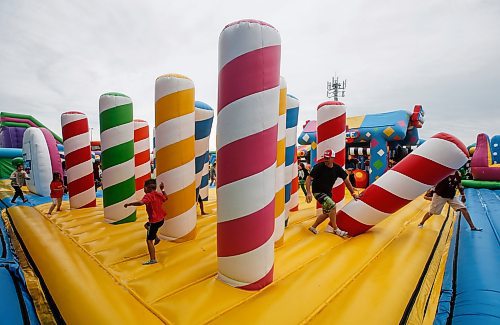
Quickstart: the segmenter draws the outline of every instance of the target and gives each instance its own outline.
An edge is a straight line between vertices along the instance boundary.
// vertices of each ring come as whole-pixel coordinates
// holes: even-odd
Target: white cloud
[[[500,42],[500,5],[495,1],[387,1],[383,3],[368,1],[255,1],[251,2],[223,1],[202,2],[194,1],[173,2],[151,1],[140,4],[134,1],[87,1],[78,3],[51,0],[47,1],[5,1],[0,4],[0,110],[31,114],[60,134],[59,114],[69,110],[80,110],[88,115],[96,138],[98,126],[98,98],[103,92],[116,91],[129,95],[134,100],[135,116],[154,123],[154,83],[157,76],[172,72],[181,73],[193,79],[196,87],[196,97],[216,108],[217,98],[217,55],[219,34],[227,23],[244,18],[261,19],[274,25],[280,32],[282,39],[282,75],[286,78],[289,92],[301,100],[300,127],[306,119],[315,119],[316,106],[326,100],[326,83],[335,73],[348,80],[346,103],[349,115],[382,112],[398,109],[412,109],[414,104],[422,104],[426,112],[426,123],[421,133],[426,137],[440,131],[452,132],[467,144],[473,142],[478,132],[499,133]],[[210,146],[215,147],[214,135]]]

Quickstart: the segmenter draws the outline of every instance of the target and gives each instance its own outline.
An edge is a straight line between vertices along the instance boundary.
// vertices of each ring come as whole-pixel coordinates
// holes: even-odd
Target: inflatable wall
[[[488,135],[482,133],[477,136],[476,147],[472,158],[471,163],[472,174],[475,180],[494,181],[500,181],[500,142],[500,136],[494,136],[492,139],[491,144]]]
[[[0,112],[0,147],[9,148],[22,148],[23,135],[26,129],[32,127],[46,128],[43,124],[33,117],[29,115],[20,114],[4,112]],[[58,143],[62,144],[62,139],[58,135],[51,131],[51,133]]]
[[[217,238],[218,278],[229,285],[249,290],[259,290],[272,282],[274,263],[274,242],[273,238],[275,203],[275,184],[278,111],[279,106],[281,41],[278,31],[269,24],[254,20],[244,20],[227,25],[221,33],[219,39],[219,77],[217,143],[217,215]],[[255,159],[255,152],[259,152],[259,159]]]
[[[29,174],[30,179],[26,181],[28,189],[33,193],[43,196],[50,196],[50,184],[52,180],[52,171],[51,156],[42,130],[38,128],[29,128],[24,132],[23,141],[23,147],[22,145],[24,163],[26,172]]]
[[[12,162],[16,158],[21,158],[21,164],[22,162],[22,149],[14,148],[0,148],[0,179],[9,179],[11,174],[15,169],[16,165]]]

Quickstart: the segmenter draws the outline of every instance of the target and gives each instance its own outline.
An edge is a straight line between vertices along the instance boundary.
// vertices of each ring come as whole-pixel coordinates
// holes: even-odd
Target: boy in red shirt
[[[141,201],[126,203],[123,207],[134,206],[139,206],[146,205],[146,209],[149,221],[145,226],[148,231],[146,239],[150,260],[142,264],[145,265],[149,265],[157,263],[154,245],[158,244],[160,240],[157,236],[158,229],[164,224],[164,218],[167,214],[163,209],[163,203],[168,199],[164,189],[164,184],[160,182],[160,186],[161,193],[156,191],[156,179],[150,179],[146,181],[145,180],[144,189],[145,194]]]
[[[62,182],[60,173],[53,173],[53,179],[50,185],[50,196],[52,200],[52,204],[50,208],[49,209],[48,213],[50,216],[53,210],[56,206],[57,204],[57,210],[55,211],[61,211],[62,198],[64,193],[64,189],[65,189],[63,182]]]

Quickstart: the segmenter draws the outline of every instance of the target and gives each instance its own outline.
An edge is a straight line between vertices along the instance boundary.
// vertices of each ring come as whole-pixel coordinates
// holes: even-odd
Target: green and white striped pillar
[[[107,93],[102,95],[99,100],[100,124],[101,148],[101,158],[103,193],[104,217],[106,222],[114,224],[119,224],[128,222],[132,222],[136,220],[136,211],[135,207],[124,208],[124,204],[135,201],[135,176],[134,153],[134,137],[133,108],[131,99],[127,96],[119,93]]]

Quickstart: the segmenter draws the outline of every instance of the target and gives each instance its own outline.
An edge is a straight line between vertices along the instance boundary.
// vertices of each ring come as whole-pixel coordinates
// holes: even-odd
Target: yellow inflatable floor
[[[146,220],[145,208],[138,208],[138,222],[121,225],[110,225],[103,222],[102,203],[98,198],[99,207],[68,211],[68,202],[63,203],[64,211],[50,216],[46,216],[49,204],[32,207],[13,207],[8,209],[11,221],[40,274],[63,318],[69,324],[152,324],[159,323],[184,324],[297,324],[302,323],[325,324],[367,324],[432,323],[453,223],[453,217],[435,216],[429,220],[424,229],[418,229],[417,224],[430,204],[421,197],[362,235],[347,239],[323,232],[315,236],[307,230],[314,220],[314,208],[301,198],[300,211],[291,213],[289,225],[285,232],[285,244],[276,249],[274,282],[264,289],[254,292],[232,288],[216,279],[217,268],[216,247],[216,204],[214,200],[206,202],[205,209],[211,214],[198,219],[196,239],[185,243],[161,242],[157,247],[158,265],[142,266],[147,257],[144,224]],[[215,191],[211,189],[210,197],[215,197]]]

